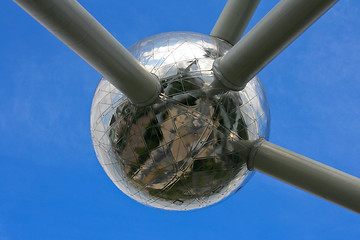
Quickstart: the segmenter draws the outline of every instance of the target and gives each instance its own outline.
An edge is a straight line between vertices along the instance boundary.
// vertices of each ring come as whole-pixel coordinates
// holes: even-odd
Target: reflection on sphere
[[[212,96],[206,93],[214,79],[212,66],[215,59],[224,55],[232,46],[217,38],[195,33],[183,32],[173,32],[161,34],[144,39],[131,46],[129,50],[145,68],[160,79],[163,91],[158,101],[151,106],[139,108],[135,106],[118,90],[106,80],[102,79],[95,93],[91,113],[91,130],[93,142],[98,159],[106,172],[119,189],[138,202],[158,208],[173,210],[188,210],[204,207],[218,202],[243,186],[250,174],[246,165],[246,159],[235,153],[229,141],[234,139],[255,140],[261,137],[268,138],[269,133],[270,117],[266,95],[260,80],[256,77],[249,82],[244,90],[238,92],[232,91]]]

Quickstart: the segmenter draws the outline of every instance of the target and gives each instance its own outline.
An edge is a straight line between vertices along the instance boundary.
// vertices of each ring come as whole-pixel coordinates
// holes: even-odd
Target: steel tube
[[[142,106],[150,104],[157,98],[160,92],[160,85],[157,77],[151,74],[92,16],[75,0],[13,0],[15,2],[76,53],[121,91],[135,104]]]
[[[210,35],[224,40],[234,45],[237,43],[243,34],[260,1],[261,0],[228,0],[228,1],[217,21]]]
[[[245,87],[246,83],[251,79],[269,63],[274,58],[311,25],[339,0],[282,0],[255,26],[222,58],[217,60],[217,66],[218,78],[225,87],[232,90],[239,90]]]
[[[329,201],[360,214],[360,179],[328,166],[276,145],[263,140],[253,147],[252,151],[250,152],[249,167],[267,175],[289,184]]]

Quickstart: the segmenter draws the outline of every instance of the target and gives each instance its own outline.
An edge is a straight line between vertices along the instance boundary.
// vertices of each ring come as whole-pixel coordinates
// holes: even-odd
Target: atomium
[[[196,33],[186,32],[172,32],[157,35],[141,40],[129,48],[130,53],[150,72],[158,77],[162,87],[162,93],[158,101],[148,107],[138,107],[131,103],[127,97],[105,79],[101,79],[94,96],[91,113],[91,130],[93,142],[98,159],[108,175],[120,190],[140,203],[158,208],[173,210],[188,210],[205,207],[220,201],[243,186],[251,175],[243,158],[228,142],[233,139],[244,140],[255,140],[261,137],[269,138],[270,116],[267,98],[260,79],[255,76],[242,91],[228,91],[224,93],[209,94],[210,84],[214,81],[213,66],[215,59],[224,55],[232,46],[221,39]]]
[[[229,0],[209,36],[188,32],[175,32],[161,34],[141,40],[127,50],[75,0],[58,1],[54,0],[14,0],[74,51],[104,76],[96,89],[91,112],[91,132],[93,143],[98,159],[108,175],[118,188],[135,200],[146,205],[169,210],[190,210],[208,206],[220,201],[244,186],[251,175],[251,170],[256,170],[351,210],[360,213],[360,179],[268,142],[270,127],[270,116],[267,98],[261,82],[256,76],[263,68],[339,0],[282,0],[260,21],[246,35],[242,36],[260,0]]]

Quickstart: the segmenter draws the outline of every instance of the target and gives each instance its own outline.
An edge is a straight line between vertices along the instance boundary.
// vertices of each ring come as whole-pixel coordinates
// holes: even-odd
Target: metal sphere
[[[183,32],[171,32],[157,35],[141,40],[128,49],[144,67],[159,78],[164,92],[157,102],[147,107],[136,107],[118,90],[105,79],[101,80],[95,93],[91,111],[91,130],[94,147],[99,161],[108,175],[120,190],[140,203],[158,208],[173,210],[188,210],[205,207],[220,201],[243,186],[250,174],[246,165],[246,160],[236,153],[229,142],[230,139],[255,140],[261,137],[268,138],[270,126],[270,114],[264,89],[258,77],[253,78],[241,92],[229,91],[223,94],[209,95],[207,91],[214,78],[212,67],[215,59],[222,56],[230,49],[231,45],[219,39],[197,33]]]

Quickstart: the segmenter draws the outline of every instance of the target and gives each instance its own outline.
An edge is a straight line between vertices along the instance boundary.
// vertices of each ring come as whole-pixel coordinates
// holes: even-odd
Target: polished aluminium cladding
[[[208,94],[209,86],[214,80],[212,69],[215,59],[224,55],[232,46],[221,39],[196,33],[184,32],[171,32],[157,35],[141,40],[128,49],[146,69],[159,78],[163,91],[158,101],[147,107],[137,107],[124,95],[105,79],[100,81],[94,96],[91,113],[91,134],[97,157],[107,174],[120,190],[140,203],[158,208],[170,210],[188,210],[205,207],[220,201],[243,186],[251,174],[247,168],[245,159],[235,152],[229,140],[255,140],[261,137],[269,138],[270,116],[267,98],[261,82],[258,77],[253,78],[241,92],[230,91],[215,95]]]

